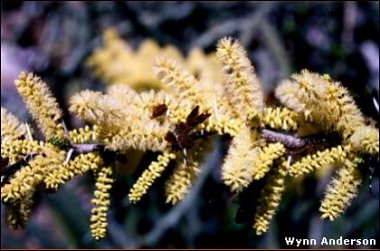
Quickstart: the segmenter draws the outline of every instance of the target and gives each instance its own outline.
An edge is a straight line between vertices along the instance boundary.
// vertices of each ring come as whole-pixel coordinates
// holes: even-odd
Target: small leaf
[[[152,117],[152,118],[156,118],[165,114],[168,109],[168,107],[164,104],[160,104],[158,105],[153,108]]]

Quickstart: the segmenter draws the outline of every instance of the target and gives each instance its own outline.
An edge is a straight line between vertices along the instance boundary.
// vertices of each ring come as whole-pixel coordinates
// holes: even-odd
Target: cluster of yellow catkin
[[[157,152],[157,159],[152,161],[131,188],[128,196],[131,203],[139,202],[172,162],[174,167],[164,187],[167,203],[175,204],[185,197],[202,169],[202,164],[212,147],[213,138],[228,135],[232,139],[228,151],[221,165],[221,180],[235,193],[239,193],[258,180],[265,179],[266,183],[258,199],[252,225],[258,236],[266,232],[277,210],[286,187],[287,178],[298,177],[322,168],[336,168],[336,174],[327,188],[320,209],[323,218],[334,220],[342,214],[355,196],[362,181],[358,167],[364,155],[377,155],[379,151],[378,134],[377,129],[364,123],[364,117],[345,88],[325,75],[321,75],[304,70],[281,83],[275,90],[276,97],[283,105],[270,107],[265,104],[260,81],[244,49],[236,39],[224,38],[217,43],[216,52],[206,55],[199,49],[193,49],[186,58],[173,46],[159,47],[153,40],[147,40],[135,51],[111,30],[107,30],[104,35],[104,46],[93,53],[86,63],[93,68],[95,75],[108,84],[106,93],[88,90],[82,91],[71,97],[69,111],[91,125],[65,132],[62,114],[46,83],[32,73],[21,73],[16,82],[16,86],[44,138],[41,142],[34,139],[27,127],[5,109],[1,108],[1,157],[8,160],[9,164],[15,164],[27,157],[33,156],[2,185],[1,198],[11,213],[7,214],[8,223],[13,226],[23,225],[29,216],[32,195],[38,185],[42,184],[48,189],[57,189],[74,177],[90,171],[95,175],[94,207],[91,212],[91,233],[96,241],[105,237],[107,230],[107,212],[110,205],[110,191],[113,181],[114,167],[117,161],[104,158],[105,152],[128,156],[130,164],[121,168],[132,172],[145,151]],[[339,142],[309,153],[289,146],[288,137],[300,140],[316,134],[328,135],[333,133],[339,134]],[[264,130],[287,136],[269,139],[264,136]],[[315,144],[305,141],[307,148]],[[18,215],[13,212],[15,208],[20,211]]]
[[[291,80],[283,81],[276,90],[276,96],[284,106],[272,107],[264,105],[264,95],[254,68],[249,60],[245,51],[237,41],[231,38],[223,38],[218,42],[216,53],[205,56],[198,52],[192,51],[187,58],[181,57],[168,57],[162,50],[152,71],[163,86],[159,91],[146,94],[131,80],[118,82],[107,95],[122,103],[115,93],[123,93],[132,100],[129,104],[140,119],[144,117],[144,124],[150,123],[151,117],[142,114],[152,114],[152,107],[164,103],[168,109],[156,120],[162,125],[166,125],[164,132],[173,131],[176,124],[186,121],[186,117],[194,107],[199,106],[201,111],[210,114],[209,118],[196,129],[214,133],[218,135],[229,134],[233,139],[222,166],[222,180],[234,192],[242,192],[250,183],[268,176],[272,177],[262,195],[263,199],[259,200],[253,225],[257,234],[265,233],[279,203],[282,192],[275,187],[280,183],[282,191],[285,187],[283,181],[285,176],[297,177],[327,167],[336,167],[338,173],[345,169],[349,161],[357,169],[358,161],[353,161],[365,154],[374,155],[378,153],[378,134],[375,128],[365,125],[363,116],[346,89],[340,83],[332,81],[329,76],[316,74],[305,70],[298,74],[292,75]],[[284,161],[290,154],[284,142],[266,142],[261,135],[262,128],[266,128],[300,137],[305,137],[320,133],[326,134],[337,133],[342,138],[338,144],[304,155],[292,155],[291,161]],[[188,190],[189,182],[199,170],[193,162],[193,156],[188,156],[187,168],[180,168],[183,162],[179,160],[181,155],[177,153],[175,160],[180,163],[166,185],[167,202],[176,202],[182,197],[169,188],[178,183],[178,191]],[[129,196],[132,202],[137,202],[150,186],[158,174],[149,167],[133,187]],[[111,55],[112,43],[120,43],[120,39],[113,33],[114,38],[108,40],[104,47],[94,54],[90,59],[90,65],[96,72],[105,71],[116,79],[118,74],[106,70],[107,63],[98,61],[98,54]],[[332,184],[343,182],[338,174],[327,188],[321,207],[322,218],[336,219],[340,214],[325,210],[334,188],[340,186]],[[345,200],[338,199],[333,211],[342,213],[352,200],[359,183],[350,182],[351,188],[334,194],[341,197],[346,192],[352,194]],[[129,48],[124,57],[140,57],[143,53],[144,44],[137,52],[132,52]],[[124,146],[128,146],[122,139],[126,139],[126,134],[105,142],[118,142]],[[170,152],[170,143],[162,142],[160,152]],[[266,196],[271,190],[276,191],[276,196]],[[113,83],[104,78],[104,74],[98,76],[107,83]],[[282,170],[281,174],[274,175],[272,170]],[[162,165],[152,163],[162,172]],[[161,142],[157,139],[149,138],[149,142]],[[137,109],[143,103],[144,110]],[[129,145],[132,149],[142,147]],[[356,173],[354,180],[359,181]],[[152,133],[160,137],[159,133]]]
[[[38,77],[31,73],[22,72],[15,82],[18,91],[25,102],[44,139],[40,141],[36,140],[31,128],[26,124],[20,123],[17,118],[2,107],[1,112],[1,159],[8,165],[1,168],[16,168],[10,177],[2,176],[1,201],[6,205],[6,221],[12,228],[23,227],[29,219],[33,195],[38,186],[42,185],[47,189],[57,189],[74,177],[91,170],[96,172],[103,164],[103,160],[98,152],[87,152],[70,156],[70,150],[61,144],[70,140],[72,144],[79,144],[97,141],[98,131],[96,127],[91,128],[87,127],[81,128],[67,132],[70,136],[66,139],[62,118],[62,113],[56,101],[45,82]],[[105,214],[108,207],[106,195],[98,197],[96,192],[97,206],[101,205],[102,217],[92,219],[92,229],[94,238],[104,237],[106,232],[106,218]],[[106,189],[101,190],[105,195],[109,192],[108,184]],[[100,215],[95,209],[91,214]],[[113,170],[107,168],[103,170]]]

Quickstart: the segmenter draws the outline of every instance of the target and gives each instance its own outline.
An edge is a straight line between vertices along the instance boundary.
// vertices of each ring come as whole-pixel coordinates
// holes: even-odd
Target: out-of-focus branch
[[[135,239],[126,237],[124,230],[116,221],[113,215],[111,213],[108,217],[108,228],[109,234],[116,246],[120,248],[127,248],[125,247],[131,248],[135,248],[136,244]]]
[[[280,73],[280,78],[285,78],[289,76],[290,72],[290,64],[291,66],[290,60],[288,55],[286,55],[286,51],[280,37],[279,38],[278,32],[268,21],[264,19],[261,23],[260,28],[262,32],[265,43],[273,54],[273,55],[276,60],[277,61]]]
[[[199,47],[203,48],[215,43],[215,41],[221,38],[221,37],[231,35],[237,31],[239,31],[242,33],[247,30],[256,30],[261,22],[265,15],[270,12],[274,5],[274,3],[262,3],[254,13],[245,17],[231,19],[216,25],[200,35],[200,36],[189,44],[188,48],[192,48]],[[246,40],[239,37],[243,46],[245,46],[244,41]]]

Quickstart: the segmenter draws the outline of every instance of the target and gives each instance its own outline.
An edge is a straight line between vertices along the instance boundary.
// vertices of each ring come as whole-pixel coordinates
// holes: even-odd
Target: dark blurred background
[[[321,73],[328,73],[335,80],[341,81],[352,93],[363,113],[377,121],[379,112],[373,100],[378,100],[379,76],[379,2],[239,2],[127,2],[123,1],[83,2],[41,2],[1,1],[1,104],[23,120],[28,119],[28,114],[14,87],[14,80],[22,70],[34,71],[49,83],[54,94],[65,111],[65,120],[71,128],[73,119],[66,109],[69,98],[73,93],[86,88],[101,90],[106,88],[83,63],[95,48],[101,45],[102,33],[105,28],[114,27],[120,35],[136,48],[144,38],[153,38],[161,45],[174,44],[186,55],[192,47],[199,47],[209,52],[214,50],[216,41],[223,36],[233,36],[240,40],[257,70],[268,96],[280,80],[304,68]],[[342,217],[334,222],[322,221],[319,217],[318,209],[323,190],[330,177],[317,179],[311,176],[290,187],[283,198],[278,214],[274,219],[268,232],[262,236],[256,237],[249,222],[237,223],[235,217],[239,204],[222,183],[218,169],[209,167],[220,164],[224,148],[218,143],[204,167],[206,171],[187,201],[174,207],[164,204],[162,183],[165,177],[154,184],[150,193],[137,205],[129,205],[127,193],[140,172],[131,177],[120,176],[114,184],[107,239],[94,243],[89,232],[90,201],[93,189],[93,179],[88,175],[74,179],[53,194],[37,194],[37,202],[30,222],[24,230],[10,231],[4,222],[3,205],[1,212],[1,248],[8,248],[182,248],[276,248],[285,247],[284,236],[319,239],[323,236],[330,238],[375,238],[379,241],[379,194],[378,161],[362,166],[363,173],[368,173],[369,165],[376,165],[374,178],[370,182],[368,176],[353,204]],[[373,193],[369,192],[369,183],[373,183]]]

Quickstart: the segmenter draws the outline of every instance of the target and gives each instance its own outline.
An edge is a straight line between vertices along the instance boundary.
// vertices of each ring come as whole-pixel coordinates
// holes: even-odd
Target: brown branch
[[[272,142],[278,142],[282,143],[285,147],[290,148],[300,148],[305,147],[308,143],[308,139],[306,138],[302,138],[291,135],[286,134],[267,129],[263,129],[262,132],[262,137],[266,140]]]
[[[340,138],[333,134],[329,135],[315,135],[307,137],[298,137],[294,135],[286,134],[281,132],[275,131],[268,129],[263,129],[261,134],[264,139],[269,142],[279,142],[283,144],[287,149],[288,153],[293,154],[299,154],[309,149],[313,149],[319,146],[330,146],[338,144]]]

